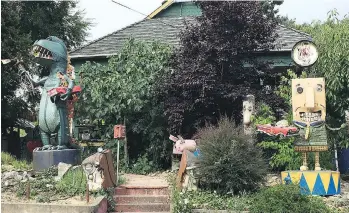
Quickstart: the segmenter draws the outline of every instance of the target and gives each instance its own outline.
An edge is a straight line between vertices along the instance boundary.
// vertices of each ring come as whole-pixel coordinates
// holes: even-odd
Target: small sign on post
[[[116,174],[117,182],[118,184],[119,178],[119,154],[120,144],[120,140],[125,139],[126,137],[126,127],[123,125],[115,125],[114,128],[114,138],[117,139],[117,169]]]
[[[125,139],[126,133],[125,129],[126,129],[124,125],[115,125],[114,128],[114,138],[117,139]]]

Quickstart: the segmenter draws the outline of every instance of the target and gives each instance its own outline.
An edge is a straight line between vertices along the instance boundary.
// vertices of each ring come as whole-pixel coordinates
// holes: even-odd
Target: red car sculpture
[[[279,135],[283,137],[297,135],[299,131],[298,128],[294,127],[282,127],[267,125],[257,125],[257,131],[260,132],[264,133],[271,136],[275,136]]]

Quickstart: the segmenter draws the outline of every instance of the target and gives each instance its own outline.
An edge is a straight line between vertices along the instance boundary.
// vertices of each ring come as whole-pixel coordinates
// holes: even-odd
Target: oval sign
[[[298,65],[302,67],[307,67],[311,66],[317,61],[318,57],[318,51],[316,45],[312,42],[307,40],[304,40],[297,42],[292,49],[291,53],[291,57],[294,62]]]

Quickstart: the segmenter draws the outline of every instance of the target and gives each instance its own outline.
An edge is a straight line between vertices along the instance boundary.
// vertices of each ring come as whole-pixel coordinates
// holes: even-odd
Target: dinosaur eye
[[[321,92],[322,90],[322,85],[321,84],[317,84],[316,92],[317,90],[317,92]]]
[[[297,86],[297,93],[302,94],[303,93],[303,89],[300,85],[298,88]]]

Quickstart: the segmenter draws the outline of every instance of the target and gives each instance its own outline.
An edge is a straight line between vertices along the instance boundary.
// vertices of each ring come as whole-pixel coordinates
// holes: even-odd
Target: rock
[[[23,179],[23,176],[22,176],[18,174],[15,178],[15,180],[18,180],[19,181]]]
[[[60,180],[64,175],[72,166],[71,164],[68,164],[60,162],[58,165],[58,176],[54,178],[57,180]]]
[[[281,120],[277,122],[276,125],[276,126],[281,127],[285,127],[289,126],[288,121],[286,120]]]
[[[5,181],[4,184],[5,186],[9,186],[9,181]]]
[[[2,179],[3,180],[13,179],[18,176],[18,172],[14,171],[9,171],[11,172],[4,172]]]
[[[74,170],[82,166],[80,165],[75,165],[77,166],[73,166],[72,169]]]

